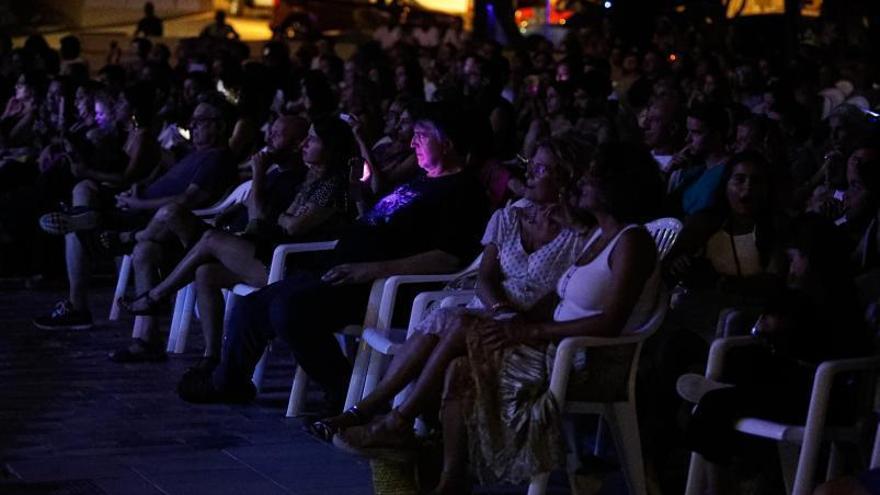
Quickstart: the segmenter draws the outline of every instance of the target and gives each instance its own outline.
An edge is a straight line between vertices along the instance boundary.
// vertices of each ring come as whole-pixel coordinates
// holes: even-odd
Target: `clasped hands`
[[[320,279],[324,282],[336,286],[363,283],[369,282],[381,277],[384,273],[381,263],[371,262],[362,262],[360,263],[348,263],[338,265],[328,270]]]
[[[480,332],[482,344],[491,352],[498,352],[506,348],[530,343],[535,341],[538,331],[538,327],[536,323],[528,320],[521,315],[518,315],[512,318],[500,320],[490,320],[486,321],[485,326]]]

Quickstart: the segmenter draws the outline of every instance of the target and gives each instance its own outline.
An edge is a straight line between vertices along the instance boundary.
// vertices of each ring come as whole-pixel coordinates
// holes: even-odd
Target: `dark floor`
[[[98,325],[89,331],[40,331],[31,326],[30,318],[51,308],[59,291],[0,289],[0,494],[245,494],[372,494],[370,466],[304,434],[298,420],[283,418],[293,367],[290,357],[282,350],[276,350],[267,372],[265,390],[251,406],[194,406],[181,401],[174,392],[176,382],[185,369],[198,359],[201,337],[196,324],[185,355],[172,355],[167,363],[118,365],[107,360],[107,352],[125,344],[130,336],[130,320],[106,322],[111,291],[108,282],[92,299]],[[482,489],[480,493],[525,493],[524,488]],[[317,390],[309,398],[318,399]]]

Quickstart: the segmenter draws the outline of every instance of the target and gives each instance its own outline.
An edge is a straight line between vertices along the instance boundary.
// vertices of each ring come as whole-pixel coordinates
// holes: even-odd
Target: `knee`
[[[72,191],[72,197],[75,206],[85,206],[89,204],[96,194],[98,187],[96,183],[90,179],[86,179],[79,182],[75,185]]]
[[[222,288],[223,286],[219,284],[218,275],[218,267],[213,264],[206,264],[198,267],[195,273],[195,281],[198,289],[211,289]]]
[[[132,252],[132,261],[135,266],[142,266],[147,265],[152,266],[156,264],[160,261],[161,253],[161,248],[159,244],[151,241],[140,241],[135,246]]]
[[[212,247],[218,244],[218,243],[222,243],[225,233],[215,229],[208,229],[202,234],[197,243],[196,246],[202,249],[207,249]]]
[[[170,203],[158,209],[153,219],[163,222],[171,222],[180,218],[186,210],[178,204],[174,203]]]

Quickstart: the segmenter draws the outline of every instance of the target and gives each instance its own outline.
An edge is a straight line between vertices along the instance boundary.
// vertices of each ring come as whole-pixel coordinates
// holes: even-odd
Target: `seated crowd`
[[[330,40],[301,42],[293,54],[285,41],[270,41],[255,59],[237,39],[182,40],[173,66],[169,48],[138,37],[129,55],[114,54],[97,72],[82,63],[76,38],[64,38],[60,56],[37,35],[15,50],[0,39],[0,245],[4,259],[17,261],[0,272],[56,275],[64,265],[68,295],[32,322],[40,329],[87,330],[94,325],[89,297],[92,271],[130,254],[135,291],[117,302],[136,319],[131,344],[108,355],[121,364],[165,361],[165,319],[177,290],[193,283],[204,344],[203,358],[180,378],[177,393],[189,403],[249,403],[258,392],[250,379],[269,342],[282,338],[299,366],[326,394],[320,415],[307,424],[308,431],[346,451],[370,458],[397,458],[420,447],[413,428],[417,418],[442,435],[443,465],[433,493],[468,493],[473,478],[482,483],[519,482],[563,466],[581,474],[608,468],[588,454],[565,455],[561,408],[549,391],[553,359],[562,338],[580,336],[615,338],[639,331],[671,293],[666,320],[641,351],[638,404],[649,483],[672,492],[681,489],[680,452],[698,451],[710,463],[711,493],[738,493],[743,479],[772,491],[782,480],[767,467],[767,448],[733,432],[734,419],[748,415],[803,424],[816,366],[829,359],[872,355],[880,300],[880,130],[874,109],[880,101],[865,54],[836,42],[805,44],[788,60],[699,35],[713,26],[660,17],[650,42],[628,47],[602,19],[583,15],[558,47],[536,35],[511,48],[467,35],[457,23],[444,34],[428,18],[411,31],[392,21],[344,61]],[[392,275],[456,274],[475,262],[473,299],[464,307],[431,309],[399,350],[374,390],[343,412],[353,368],[333,333],[364,320],[373,282]],[[622,346],[588,350],[576,365],[571,387],[587,397],[617,395],[635,348]],[[700,377],[713,339],[752,335],[755,346],[732,357],[723,383]],[[337,240],[330,251],[293,256],[281,281],[269,280],[274,249],[282,244]],[[684,224],[675,243],[661,257],[644,223],[669,216]],[[244,198],[207,217],[198,211],[215,204],[249,180]],[[224,292],[241,283],[257,289],[226,310]],[[853,422],[853,411],[832,406],[831,421]],[[406,398],[394,408],[389,405],[406,388]]]

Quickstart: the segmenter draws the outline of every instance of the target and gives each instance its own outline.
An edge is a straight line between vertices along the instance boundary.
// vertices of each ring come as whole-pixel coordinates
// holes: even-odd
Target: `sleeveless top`
[[[576,264],[570,267],[558,281],[557,290],[560,300],[554,312],[554,321],[568,321],[602,314],[607,304],[609,295],[606,289],[610,287],[612,276],[608,258],[624,232],[634,228],[642,228],[641,225],[631,224],[624,227],[593,260],[581,266]],[[649,319],[654,309],[660,281],[658,265],[647,281],[635,306],[621,334],[631,333]],[[587,252],[600,236],[602,230],[597,230],[588,242],[582,253]]]
[[[728,276],[748,277],[760,274],[764,272],[761,262],[760,254],[757,248],[756,239],[754,230],[750,233],[739,235],[731,235],[722,229],[715,233],[707,242],[705,255],[717,273]]]

